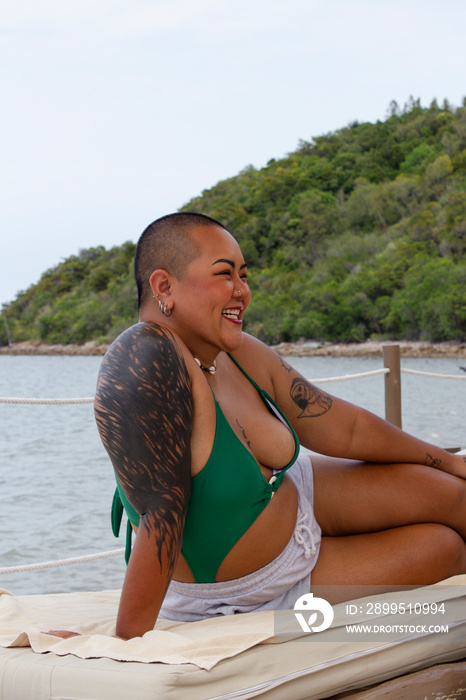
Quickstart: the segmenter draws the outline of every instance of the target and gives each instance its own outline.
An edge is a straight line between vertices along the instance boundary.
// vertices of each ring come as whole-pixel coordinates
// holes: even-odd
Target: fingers
[[[80,633],[74,632],[67,630],[50,630],[46,632],[42,632],[43,634],[47,634],[52,636],[56,636],[65,639],[70,638],[76,636],[81,636]],[[127,641],[127,639],[123,637],[116,635],[112,635],[112,638],[119,639],[123,641]]]

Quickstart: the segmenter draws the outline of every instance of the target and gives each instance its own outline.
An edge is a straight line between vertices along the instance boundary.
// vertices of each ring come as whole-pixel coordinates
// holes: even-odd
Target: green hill
[[[249,267],[253,300],[247,315],[247,330],[268,343],[305,338],[334,341],[361,341],[368,338],[439,340],[466,340],[466,101],[460,109],[434,103],[427,109],[411,99],[402,112],[393,101],[385,122],[355,124],[299,144],[296,151],[281,159],[273,159],[262,169],[247,167],[238,175],[215,185],[182,207],[181,211],[199,211],[220,220],[239,240]],[[136,294],[132,276],[133,244],[129,242],[108,251],[101,247],[83,251],[44,273],[41,280],[5,307],[12,340],[78,343],[90,340],[110,340],[136,320]],[[6,331],[0,328],[0,343],[7,344]]]

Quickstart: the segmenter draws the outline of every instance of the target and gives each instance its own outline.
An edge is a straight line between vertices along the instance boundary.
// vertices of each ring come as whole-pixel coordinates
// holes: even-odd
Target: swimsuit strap
[[[260,394],[264,394],[263,393],[267,394],[252,378],[244,369],[234,357],[231,353],[227,353],[227,354],[234,363],[241,371],[244,375]]]
[[[284,423],[289,429],[294,437],[295,445],[295,451],[292,459],[289,465],[281,470],[283,472],[287,470],[296,460],[300,451],[300,445],[298,436],[284,413],[273,398],[268,393],[268,392],[261,388],[243,368],[231,353],[226,353],[243,374],[255,388],[270,411],[272,413]]]

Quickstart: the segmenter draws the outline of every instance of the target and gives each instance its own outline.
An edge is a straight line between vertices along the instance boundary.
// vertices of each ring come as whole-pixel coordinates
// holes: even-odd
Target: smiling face
[[[237,242],[224,228],[199,226],[192,230],[191,237],[202,246],[202,254],[189,264],[181,280],[173,280],[171,290],[174,306],[169,326],[178,333],[193,353],[204,362],[212,362],[220,350],[229,351],[237,349],[242,341],[242,330],[244,313],[250,302],[251,295],[247,282],[247,267]]]

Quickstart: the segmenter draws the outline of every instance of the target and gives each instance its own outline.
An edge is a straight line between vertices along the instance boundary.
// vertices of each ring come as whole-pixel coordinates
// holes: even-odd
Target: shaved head
[[[141,235],[137,245],[135,257],[135,275],[138,292],[138,305],[139,309],[153,296],[149,282],[150,275],[157,269],[163,269],[172,274],[178,279],[182,279],[189,264],[201,255],[202,251],[200,243],[194,239],[191,234],[194,229],[200,226],[206,227],[210,226],[226,230],[224,226],[217,221],[205,215],[194,213],[175,213],[157,219],[147,227]]]

